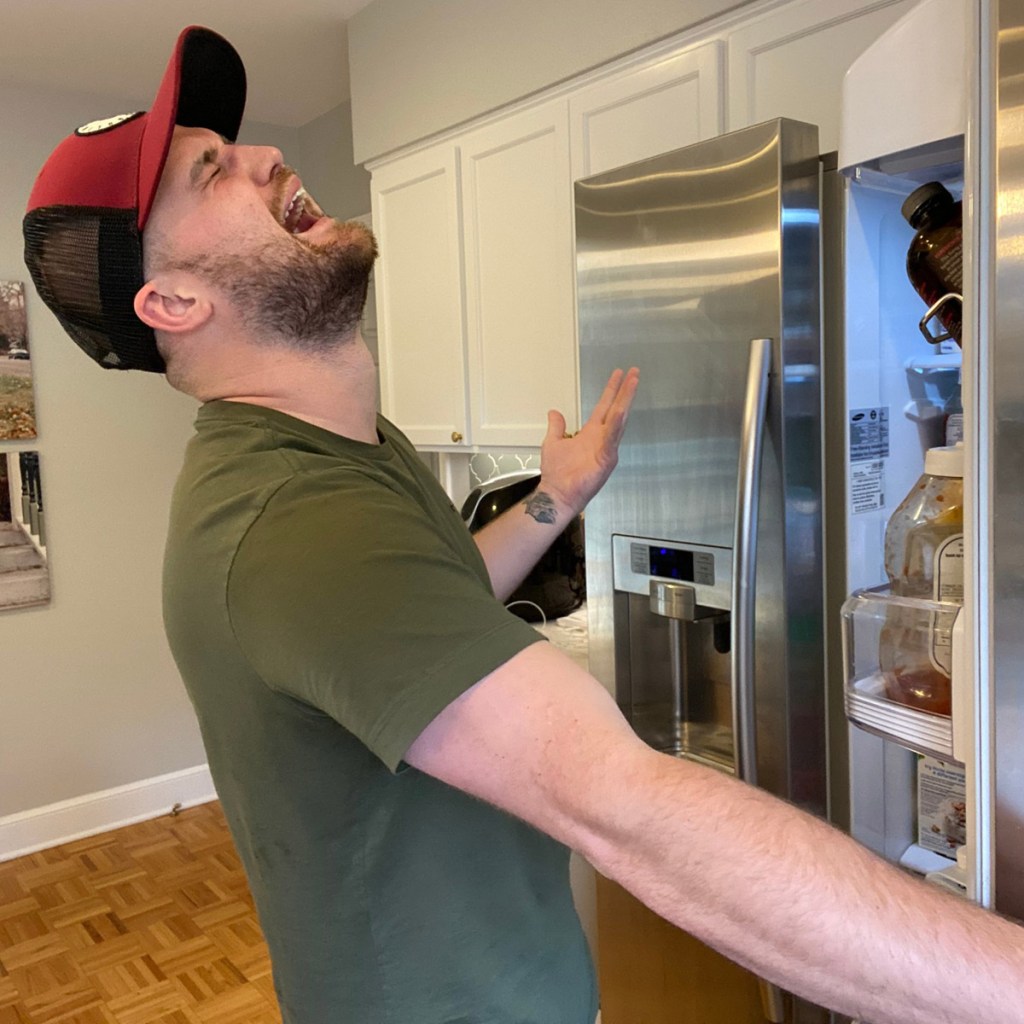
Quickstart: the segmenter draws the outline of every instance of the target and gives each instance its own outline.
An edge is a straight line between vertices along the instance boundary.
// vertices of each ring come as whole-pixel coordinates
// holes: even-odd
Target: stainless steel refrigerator
[[[584,407],[595,403],[603,381],[615,366],[637,365],[642,379],[616,472],[586,513],[590,670],[611,689],[636,732],[656,748],[734,773],[821,816],[827,809],[823,615],[820,247],[821,164],[815,127],[782,119],[750,128],[576,183],[576,204],[580,357]]]
[[[642,381],[614,476],[586,513],[590,670],[611,690],[637,733],[655,748],[728,771],[834,822],[880,854],[989,907],[1024,918],[1024,630],[1024,519],[1020,494],[1024,462],[1023,223],[1024,153],[1024,0],[923,0],[856,62],[847,76],[839,153],[821,156],[815,127],[781,118],[576,182],[578,320],[583,407],[592,406],[613,367],[639,365]],[[964,431],[964,592],[953,632],[952,713],[940,716],[910,709],[867,686],[878,672],[878,628],[892,609],[883,562],[885,523],[921,474],[927,449],[942,444],[944,414],[957,380],[962,380]],[[899,208],[915,187],[939,180],[964,203],[963,342],[942,340],[904,269],[913,232]],[[937,853],[929,851],[920,796],[924,756],[962,777],[966,836]],[[692,1003],[694,1019],[819,1021],[828,1013],[761,985],[760,1004],[723,1018]],[[603,921],[599,886],[599,950],[659,960],[662,975],[674,971],[673,953],[607,934],[630,915]],[[617,986],[630,985],[628,969],[615,972]],[[934,628],[934,609],[920,621]]]

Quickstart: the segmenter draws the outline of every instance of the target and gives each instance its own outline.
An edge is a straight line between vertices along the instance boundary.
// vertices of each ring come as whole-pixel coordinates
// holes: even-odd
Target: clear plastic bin
[[[884,630],[892,631],[895,623],[901,634],[920,630],[922,648],[937,637],[940,644],[948,641],[959,606],[934,601],[896,596],[885,586],[856,592],[843,604],[842,615],[845,680],[845,708],[848,719],[867,731],[880,735],[916,752],[953,760],[953,737],[951,716],[927,711],[901,703],[891,697],[881,662]]]

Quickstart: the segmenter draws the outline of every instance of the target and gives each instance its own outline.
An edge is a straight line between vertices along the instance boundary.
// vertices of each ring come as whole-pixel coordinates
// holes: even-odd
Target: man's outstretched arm
[[[653,751],[635,736],[604,687],[549,644],[542,642],[525,649],[447,707],[411,746],[405,758],[412,766],[522,818],[576,850],[656,912],[754,972],[810,1000],[875,1024],[1024,1024],[1024,930],[889,865],[831,826],[765,793],[709,768]]]

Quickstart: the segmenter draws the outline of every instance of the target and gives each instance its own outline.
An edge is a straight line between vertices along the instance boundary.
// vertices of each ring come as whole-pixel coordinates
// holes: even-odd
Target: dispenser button
[[[649,549],[647,545],[635,543],[630,545],[630,567],[632,572],[639,574],[645,575],[649,574],[648,553]]]
[[[714,563],[714,555],[709,552],[694,552],[694,582],[701,585],[714,586],[715,582]]]

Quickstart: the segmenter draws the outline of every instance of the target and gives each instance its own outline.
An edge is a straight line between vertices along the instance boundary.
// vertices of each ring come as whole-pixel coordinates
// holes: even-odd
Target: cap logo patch
[[[136,111],[90,122],[78,128],[75,133],[78,136],[88,136],[103,133],[141,116],[146,112]]]

